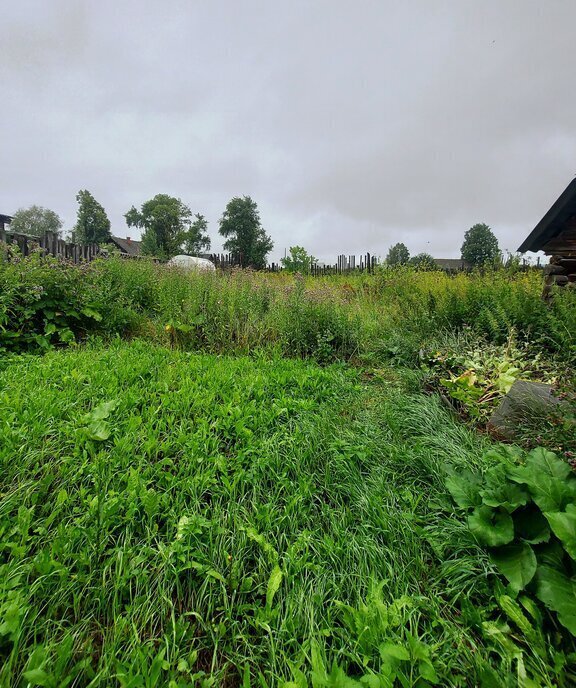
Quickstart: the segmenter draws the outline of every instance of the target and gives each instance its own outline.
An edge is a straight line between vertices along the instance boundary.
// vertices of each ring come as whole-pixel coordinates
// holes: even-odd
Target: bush
[[[90,331],[97,328],[103,317],[94,301],[92,288],[94,273],[90,265],[71,266],[50,258],[42,258],[38,253],[23,259],[11,250],[9,256],[6,251],[0,259],[0,350],[45,350],[55,345],[72,343]]]

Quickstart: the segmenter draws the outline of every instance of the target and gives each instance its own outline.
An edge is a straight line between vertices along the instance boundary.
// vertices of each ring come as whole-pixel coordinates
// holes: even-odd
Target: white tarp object
[[[168,261],[168,265],[189,269],[205,271],[214,271],[215,267],[213,263],[207,259],[185,255],[176,255]]]

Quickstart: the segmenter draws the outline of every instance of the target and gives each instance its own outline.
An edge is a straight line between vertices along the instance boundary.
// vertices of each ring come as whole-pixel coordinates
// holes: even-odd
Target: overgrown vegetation
[[[317,278],[238,271],[225,274],[188,273],[143,261],[105,260],[74,268],[45,258],[12,256],[0,266],[0,686],[282,686],[286,688],[422,686],[571,686],[576,680],[574,628],[574,476],[569,463],[573,423],[567,410],[565,427],[551,422],[540,438],[528,427],[526,445],[543,444],[557,453],[500,446],[478,430],[515,379],[548,381],[568,387],[576,355],[576,303],[570,290],[558,293],[550,308],[540,300],[541,276],[516,270],[453,276],[401,267],[361,277]]]
[[[541,348],[525,341],[520,344],[513,329],[506,344],[492,344],[485,337],[461,343],[452,349],[446,341],[444,350],[422,351],[421,366],[426,374],[426,388],[440,394],[465,420],[471,420],[479,427],[485,429],[493,413],[517,380],[524,380],[551,385],[564,404],[553,408],[543,416],[541,410],[536,414],[527,412],[520,427],[516,429],[517,441],[525,446],[531,447],[543,445],[572,459],[576,452],[576,423],[574,414],[576,410],[573,367],[560,357],[554,358],[544,353]]]
[[[64,266],[53,260],[33,256],[0,263],[0,282],[2,286],[2,331],[0,345],[22,349],[20,343],[8,345],[9,334],[30,330],[42,336],[43,302],[32,295],[35,291],[49,290],[63,317],[88,306],[102,317],[70,329],[81,338],[85,332],[162,337],[166,324],[197,325],[199,316],[203,319],[197,338],[187,343],[192,347],[214,352],[245,353],[256,348],[280,349],[286,355],[313,355],[319,339],[331,342],[331,360],[360,356],[375,361],[398,359],[415,362],[422,347],[429,349],[457,331],[470,331],[495,344],[505,344],[513,328],[520,343],[527,340],[549,354],[555,354],[571,364],[576,360],[576,304],[572,293],[559,292],[550,308],[540,300],[541,278],[538,272],[507,272],[502,270],[485,274],[460,274],[452,277],[440,272],[414,272],[410,268],[382,269],[377,274],[346,277],[306,278],[286,274],[274,275],[240,270],[225,274],[189,273],[154,263],[109,259],[82,266]],[[19,318],[17,314],[24,307],[32,308],[39,318]]]

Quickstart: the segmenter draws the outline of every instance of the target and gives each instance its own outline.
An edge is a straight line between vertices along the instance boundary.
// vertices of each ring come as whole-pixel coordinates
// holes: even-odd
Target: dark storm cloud
[[[573,39],[576,5],[572,0],[492,0],[480,3],[473,0],[386,2],[380,0],[296,2],[71,2],[24,2],[3,7],[3,38],[0,47],[0,80],[4,102],[0,114],[0,213],[37,202],[57,210],[70,228],[74,221],[76,191],[87,187],[105,205],[118,235],[126,235],[123,212],[159,192],[176,195],[209,218],[213,238],[217,240],[217,220],[230,196],[249,194],[258,202],[264,224],[275,240],[277,256],[288,246],[299,242],[321,257],[369,250],[383,255],[394,241],[404,241],[413,253],[424,249],[438,256],[457,256],[465,229],[482,220],[492,225],[504,248],[514,250],[576,172],[576,95],[571,85],[576,49]]]

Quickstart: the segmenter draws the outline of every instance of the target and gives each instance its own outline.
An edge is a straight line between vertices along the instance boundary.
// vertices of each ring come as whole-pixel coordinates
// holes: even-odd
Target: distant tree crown
[[[502,258],[497,239],[488,225],[484,223],[478,223],[473,226],[465,233],[465,237],[461,249],[461,258],[475,268],[497,263]]]
[[[179,199],[165,194],[158,194],[143,204],[139,211],[133,206],[125,215],[127,225],[143,229],[141,250],[143,255],[151,255],[159,258],[168,259],[183,252],[184,241],[188,253],[196,254],[203,248],[209,248],[210,240],[205,232],[207,225],[205,218],[201,215],[196,215],[196,220],[192,222],[192,210]]]
[[[202,214],[196,214],[195,219],[191,224],[185,236],[185,253],[189,255],[195,256],[210,249],[211,241],[207,233],[208,222]]]
[[[260,218],[256,203],[248,195],[241,198],[236,196],[230,200],[221,218],[219,231],[222,236],[227,238],[224,244],[224,249],[237,256],[242,267],[252,267],[256,269],[263,269],[266,264],[266,257],[273,247],[273,242],[261,226]]]
[[[391,247],[387,255],[386,262],[389,266],[403,265],[409,262],[410,256],[408,249],[403,243],[398,243]]]
[[[436,269],[437,267],[436,263],[433,257],[429,253],[423,252],[411,257],[408,263],[418,270],[425,271],[431,271]]]
[[[110,222],[102,205],[98,203],[89,191],[85,190],[80,190],[76,197],[78,203],[77,220],[72,232],[73,240],[81,244],[97,244],[109,242],[111,235],[110,226]]]
[[[16,211],[10,225],[12,230],[19,233],[40,237],[49,232],[60,234],[63,224],[61,218],[52,210],[39,206],[33,205],[28,208],[22,208]]]
[[[281,259],[281,263],[286,270],[293,273],[298,272],[302,274],[306,274],[310,273],[312,266],[318,262],[315,257],[307,253],[303,246],[294,246],[289,248],[289,255]]]

